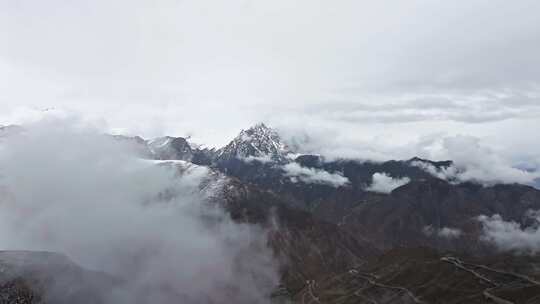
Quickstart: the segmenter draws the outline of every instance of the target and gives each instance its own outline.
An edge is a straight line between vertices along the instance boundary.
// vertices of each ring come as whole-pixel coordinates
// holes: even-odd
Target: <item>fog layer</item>
[[[173,164],[157,165],[137,159],[128,146],[109,137],[67,121],[45,121],[27,127],[24,133],[4,138],[0,144],[0,249],[46,250],[63,253],[85,268],[103,271],[120,279],[124,284],[104,296],[111,303],[169,303],[181,301],[185,303],[265,303],[267,295],[277,282],[273,259],[266,246],[265,232],[259,227],[235,223],[221,210],[206,201],[213,190],[200,190],[200,182],[210,177],[201,170],[178,172]],[[204,189],[216,189],[222,181],[214,178],[214,187]]]

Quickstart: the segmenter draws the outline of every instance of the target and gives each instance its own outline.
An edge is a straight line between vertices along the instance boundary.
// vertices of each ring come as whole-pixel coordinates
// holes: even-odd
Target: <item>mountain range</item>
[[[380,162],[345,159],[328,160],[319,155],[301,154],[282,140],[277,131],[261,123],[242,131],[224,147],[217,149],[200,147],[181,137],[164,137],[148,140],[138,137],[114,136],[115,139],[128,142],[139,151],[141,157],[175,165],[181,170],[187,166],[205,167],[212,175],[222,177],[228,185],[211,198],[213,202],[222,206],[235,221],[266,225],[274,218],[279,224],[269,235],[269,246],[284,262],[280,270],[280,282],[271,298],[276,303],[377,303],[381,304],[418,303],[540,303],[540,250],[523,250],[518,246],[507,248],[486,236],[486,219],[501,219],[500,223],[512,223],[523,231],[534,234],[539,224],[530,213],[540,209],[540,190],[527,185],[515,184],[497,184],[487,185],[444,178],[442,173],[457,169],[452,160],[436,161],[418,158]],[[26,270],[33,265],[42,265],[51,253],[26,253],[0,252],[0,303],[41,303],[40,282],[55,279],[39,276],[41,266]],[[62,297],[72,303],[99,303],[99,299],[87,300],[93,285],[115,280],[104,274],[90,272],[77,268],[67,257],[55,256],[55,262],[46,266],[64,269],[61,273],[85,281],[87,287]],[[25,275],[14,276],[2,269],[24,268]],[[27,256],[32,262],[14,263],[13,255]],[[8,132],[22,132],[17,128],[11,127]]]

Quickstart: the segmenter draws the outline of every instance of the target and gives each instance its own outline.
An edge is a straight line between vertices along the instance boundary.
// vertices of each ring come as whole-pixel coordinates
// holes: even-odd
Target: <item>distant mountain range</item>
[[[262,123],[240,132],[226,147],[218,149],[201,148],[180,137],[165,137],[149,140],[138,137],[115,136],[116,139],[129,142],[140,151],[142,157],[162,161],[181,161],[190,166],[203,166],[215,175],[223,177],[229,185],[213,198],[214,202],[223,206],[236,221],[266,224],[271,216],[277,216],[279,228],[271,233],[269,246],[286,261],[281,272],[281,285],[271,297],[275,303],[396,303],[540,303],[540,254],[505,252],[484,237],[484,227],[479,217],[496,215],[525,229],[538,229],[537,224],[528,215],[531,210],[540,210],[540,191],[530,186],[515,184],[484,185],[441,179],[437,173],[452,167],[452,160],[435,161],[418,158],[374,162],[343,159],[329,161],[318,155],[299,154],[284,143],[277,132]],[[10,289],[14,281],[5,278],[0,293],[5,299],[12,299],[21,289]],[[10,300],[1,303],[39,303],[32,299],[22,302]]]

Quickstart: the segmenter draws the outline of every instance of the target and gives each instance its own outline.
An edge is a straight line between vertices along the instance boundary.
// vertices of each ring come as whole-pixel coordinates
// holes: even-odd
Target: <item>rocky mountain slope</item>
[[[341,159],[329,161],[320,156],[298,154],[287,146],[276,131],[263,124],[244,130],[222,149],[202,151],[196,148],[191,149],[185,139],[168,139],[161,143],[169,153],[164,155],[171,157],[199,163],[240,181],[272,193],[284,201],[288,207],[308,212],[318,219],[338,225],[361,240],[368,240],[381,250],[391,249],[397,246],[424,246],[444,250],[452,250],[469,254],[480,254],[492,249],[489,245],[479,241],[482,226],[476,221],[477,216],[498,214],[505,218],[527,226],[526,211],[540,209],[540,191],[528,186],[513,184],[485,186],[473,183],[459,183],[453,179],[443,180],[437,173],[454,167],[452,161],[434,161],[417,158],[376,162]],[[391,181],[399,181],[395,188],[383,191],[372,188],[378,174]],[[164,154],[154,152],[153,158],[163,159]],[[193,158],[198,153],[206,157]],[[339,183],[332,182],[331,178],[338,179]],[[149,147],[157,142],[150,141]],[[182,143],[175,147],[174,142]]]

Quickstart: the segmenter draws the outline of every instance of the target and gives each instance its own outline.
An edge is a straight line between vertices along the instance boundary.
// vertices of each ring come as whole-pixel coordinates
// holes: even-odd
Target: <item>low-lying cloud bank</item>
[[[365,189],[369,191],[384,193],[389,193],[395,189],[410,182],[410,179],[406,177],[402,178],[393,178],[388,174],[383,172],[381,173],[378,172],[372,175],[372,184]]]
[[[482,145],[481,141],[477,138],[469,136],[455,136],[453,137],[447,137],[441,140],[438,147],[433,153],[437,159],[449,159],[454,162],[454,166],[446,169],[438,170],[435,168],[428,168],[428,171],[442,178],[449,179],[453,179],[460,182],[467,181],[473,181],[485,184],[506,183],[518,183],[529,184],[539,177],[539,172],[531,172],[517,168],[510,162],[497,153],[492,149]]]
[[[200,188],[201,182],[209,176],[198,170],[176,170],[174,163],[158,165],[138,160],[130,148],[108,136],[61,121],[48,121],[26,127],[24,134],[5,138],[0,144],[0,246],[2,250],[44,250],[64,253],[84,267],[105,272],[119,278],[125,283],[121,289],[103,295],[109,303],[171,303],[180,301],[187,303],[268,303],[267,296],[277,283],[277,273],[272,254],[266,246],[266,233],[262,228],[251,225],[234,223],[221,209],[207,202],[207,198],[212,195],[212,187]]]
[[[515,251],[528,254],[535,254],[540,252],[540,211],[534,211],[530,210],[526,215],[531,224],[524,228],[521,224],[514,221],[505,221],[501,216],[497,214],[490,216],[482,215],[477,218],[483,227],[483,233],[482,240],[495,244],[500,250],[509,251]]]
[[[289,163],[282,167],[285,172],[285,175],[289,177],[293,182],[299,180],[305,183],[310,183],[330,185],[330,186],[337,187],[343,186],[349,184],[348,178],[338,173],[331,173],[324,170],[304,167],[296,163]]]
[[[356,132],[352,135],[347,135],[346,128],[336,131],[334,126],[319,127],[321,125],[301,126],[289,126],[283,123],[280,127],[280,134],[286,140],[288,145],[297,149],[299,153],[320,154],[327,160],[331,161],[339,159],[355,159],[359,161],[371,161],[382,162],[390,160],[404,160],[416,157],[437,161],[444,160],[453,160],[453,166],[445,169],[439,169],[424,163],[419,163],[420,167],[440,178],[458,182],[472,181],[487,185],[499,183],[519,183],[537,186],[540,179],[540,160],[534,150],[524,150],[522,145],[494,143],[492,138],[463,135],[451,135],[441,132],[426,135],[404,142],[390,130],[386,131],[387,136],[362,137]],[[528,169],[523,168],[524,163]]]

